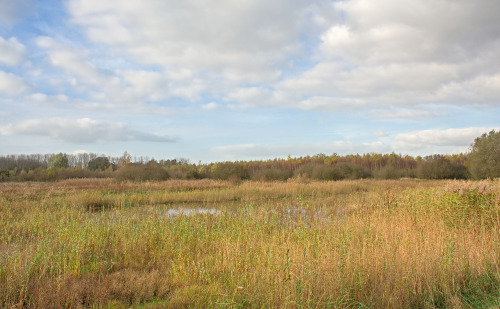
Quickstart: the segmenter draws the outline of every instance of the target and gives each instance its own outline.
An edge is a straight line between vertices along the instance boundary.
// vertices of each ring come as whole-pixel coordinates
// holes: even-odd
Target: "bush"
[[[311,179],[313,174],[313,170],[314,170],[316,166],[320,166],[319,164],[307,163],[309,164],[304,164],[297,168],[294,173],[294,177],[308,178]]]
[[[293,172],[289,170],[284,169],[272,168],[266,168],[268,169],[264,169],[256,171],[252,176],[253,181],[254,180],[267,181],[275,181],[273,180],[285,181],[293,176]]]
[[[403,177],[407,176],[404,170],[401,170],[396,168],[392,166],[386,166],[374,172],[373,173],[373,177],[377,179],[399,179]]]
[[[134,163],[130,163],[121,167],[114,173],[114,177],[119,180],[145,181],[150,180],[158,181],[167,180],[169,177],[169,173],[161,166],[159,164],[151,162],[147,164]]]
[[[212,176],[214,179],[227,180],[230,178],[235,179],[235,178],[244,179],[249,179],[250,177],[249,171],[245,167],[243,164],[236,162],[225,162],[223,163],[219,163],[214,165],[212,169]]]
[[[184,164],[182,165],[173,165],[167,168],[169,174],[171,178],[178,179],[189,179],[187,180],[196,179],[201,179],[206,178],[206,175],[200,171],[199,172],[199,168],[195,165],[188,164]]]
[[[334,168],[334,180],[351,179],[357,179],[366,178],[370,176],[370,172],[366,170],[360,165],[349,163],[338,163],[333,166]]]
[[[313,164],[306,164],[302,166],[296,170],[294,175],[297,176],[307,177],[311,179],[320,180],[334,180],[353,179],[357,179],[369,177],[370,173],[361,166],[359,165],[348,163],[338,163],[333,165]]]
[[[468,175],[466,167],[464,165],[457,163],[453,163],[441,155],[427,156],[419,165],[418,170],[418,177],[424,179],[466,179]]]

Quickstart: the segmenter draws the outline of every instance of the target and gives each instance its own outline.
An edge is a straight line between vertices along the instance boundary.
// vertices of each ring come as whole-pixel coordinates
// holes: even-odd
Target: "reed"
[[[265,182],[245,181],[240,184],[222,181],[170,181],[139,183],[117,182],[107,179],[84,179],[47,183],[0,183],[0,308],[90,307],[137,308],[219,307],[298,308],[306,307],[353,308],[486,308],[500,305],[500,183],[496,181],[473,182],[469,181],[363,180],[331,182],[311,182],[300,180],[284,182]]]

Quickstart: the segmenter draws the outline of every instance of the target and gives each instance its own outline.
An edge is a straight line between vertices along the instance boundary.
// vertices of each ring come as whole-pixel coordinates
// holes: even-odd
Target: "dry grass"
[[[127,183],[97,179],[93,180],[71,180],[53,183],[0,183],[0,307],[13,308],[88,307],[139,308],[218,307],[296,308],[302,307],[359,308],[486,308],[500,305],[500,186],[498,181],[472,182],[444,181],[375,181],[309,182],[302,180],[283,182],[244,182],[238,185],[217,181],[173,181],[142,183]]]

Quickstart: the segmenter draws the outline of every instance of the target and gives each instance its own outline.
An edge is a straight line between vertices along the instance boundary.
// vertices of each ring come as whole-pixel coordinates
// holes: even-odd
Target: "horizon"
[[[120,160],[125,154],[129,155],[132,163],[147,163],[151,161],[161,162],[164,161],[171,161],[184,162],[179,164],[200,165],[206,165],[230,162],[234,163],[241,162],[265,162],[277,160],[292,160],[310,158],[312,159],[320,156],[346,158],[350,156],[357,156],[362,157],[374,155],[388,156],[395,155],[401,158],[408,157],[415,160],[430,158],[434,156],[453,157],[468,156],[470,152],[465,152],[449,154],[440,154],[436,153],[423,156],[413,156],[408,154],[392,152],[390,153],[377,153],[373,152],[367,153],[356,153],[344,154],[342,155],[337,153],[327,154],[321,153],[309,154],[302,156],[294,156],[288,155],[284,157],[278,157],[254,160],[228,160],[224,161],[194,162],[190,158],[182,157],[169,158],[165,157],[161,157],[157,158],[144,155],[136,155],[126,151],[121,155],[115,156],[102,153],[83,152],[73,153],[56,152],[54,153],[35,153],[23,154],[19,153],[15,154],[0,154],[0,158],[5,158],[11,156],[24,156],[28,157],[33,156],[44,156],[48,160],[51,156],[55,156],[61,154],[68,156],[72,156],[76,158],[80,155],[90,155],[91,158],[95,158],[104,157],[110,159]],[[115,161],[109,161],[112,163]]]
[[[265,1],[256,0],[231,4],[218,1],[186,2],[148,0],[123,2],[82,0],[0,1],[0,155],[65,153],[74,154],[84,152],[119,157],[126,151],[133,155],[160,159],[183,158],[191,162],[264,161],[279,158],[337,154],[395,153],[415,157],[437,154],[448,155],[468,152],[474,139],[493,130],[500,131],[500,21],[497,16],[500,3],[483,0],[473,2],[397,0],[383,0],[376,3],[364,0]]]

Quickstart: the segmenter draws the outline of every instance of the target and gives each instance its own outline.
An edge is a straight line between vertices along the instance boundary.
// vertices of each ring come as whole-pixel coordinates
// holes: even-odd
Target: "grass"
[[[490,308],[500,306],[500,183],[496,181],[471,182],[459,181],[426,181],[406,180],[384,181],[365,180],[333,182],[312,182],[302,179],[285,182],[244,182],[240,184],[218,181],[117,182],[109,179],[84,179],[47,183],[0,183],[0,308],[17,308],[83,307],[92,308],[241,308]]]

